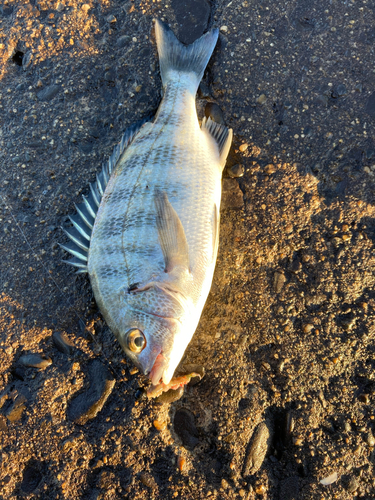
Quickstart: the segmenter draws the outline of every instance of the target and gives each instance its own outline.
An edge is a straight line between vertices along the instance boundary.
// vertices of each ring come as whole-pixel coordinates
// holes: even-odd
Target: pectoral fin
[[[165,272],[170,273],[176,266],[180,266],[189,269],[189,252],[187,240],[183,226],[179,217],[169,201],[167,194],[163,191],[155,191],[156,222],[159,239],[165,263]]]

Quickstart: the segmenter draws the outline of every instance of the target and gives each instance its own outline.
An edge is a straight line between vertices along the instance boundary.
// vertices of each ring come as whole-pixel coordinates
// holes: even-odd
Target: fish
[[[65,262],[88,274],[99,310],[127,356],[151,381],[148,397],[155,397],[164,391],[186,385],[195,373],[172,378],[198,325],[212,282],[218,251],[222,174],[232,142],[232,130],[208,117],[203,119],[200,127],[196,109],[196,93],[219,36],[218,28],[210,30],[190,45],[183,45],[166,24],[156,19],[155,33],[163,91],[163,97],[154,118],[147,118],[128,128],[94,182],[90,184],[90,192],[76,208],[77,213],[69,218],[73,226],[63,228],[70,241],[60,246],[74,257]]]

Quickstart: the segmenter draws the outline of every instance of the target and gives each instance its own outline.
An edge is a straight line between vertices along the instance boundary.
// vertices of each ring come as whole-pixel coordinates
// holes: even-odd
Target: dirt
[[[375,497],[374,461],[375,269],[375,141],[374,5],[364,0],[343,2],[299,1],[141,1],[5,0],[0,8],[0,235],[0,441],[0,498],[5,499],[265,499],[370,499]],[[212,287],[200,324],[179,368],[204,373],[185,389],[159,403],[145,398],[146,379],[127,361],[95,305],[87,275],[78,275],[61,261],[67,256],[57,243],[66,241],[62,227],[127,127],[157,109],[162,94],[151,19],[158,17],[168,22],[183,42],[190,42],[212,26],[220,27],[220,39],[201,84],[197,104],[202,118],[206,102],[218,104],[235,137],[224,180],[219,257]],[[243,165],[243,178],[229,178]]]

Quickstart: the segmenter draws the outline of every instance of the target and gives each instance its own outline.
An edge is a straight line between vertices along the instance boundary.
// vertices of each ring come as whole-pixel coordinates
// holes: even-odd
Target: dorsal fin
[[[209,117],[208,120],[205,116],[202,121],[202,129],[208,132],[218,145],[220,160],[220,164],[223,169],[231,146],[233,133],[232,129],[228,129],[225,125],[220,124],[214,121]]]
[[[60,246],[74,257],[72,260],[66,260],[62,261],[78,268],[78,273],[87,272],[87,263],[91,234],[97,212],[106,187],[113,172],[121,156],[126,149],[133,141],[141,127],[147,122],[151,121],[152,116],[148,115],[128,128],[127,128],[120,142],[115,146],[112,154],[107,162],[103,163],[101,171],[97,176],[96,181],[90,184],[90,191],[87,197],[83,197],[83,203],[76,205],[77,214],[69,217],[72,223],[72,227],[66,229],[62,228],[71,241],[66,244],[60,244]]]

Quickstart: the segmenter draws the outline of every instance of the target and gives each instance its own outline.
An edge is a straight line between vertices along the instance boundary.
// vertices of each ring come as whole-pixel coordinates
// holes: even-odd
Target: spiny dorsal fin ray
[[[213,139],[214,139],[218,146],[221,165],[223,169],[231,146],[232,141],[233,133],[232,129],[229,129],[224,125],[217,123],[210,118],[204,117],[202,121],[202,129],[208,132]]]
[[[87,272],[87,264],[86,264],[82,261],[74,257],[72,260],[62,260],[62,262],[66,263],[74,267],[78,268],[78,269],[77,273],[86,272]]]
[[[73,243],[74,243],[80,248],[86,252],[88,252],[89,248],[89,242],[84,238],[82,236],[75,228],[76,227],[70,227],[68,228],[62,228],[65,233],[70,239]]]
[[[81,248],[80,248],[74,243],[70,241],[64,244],[58,244],[69,253],[82,261],[87,262],[88,255],[86,251]]]
[[[176,266],[180,266],[189,269],[189,252],[188,245],[184,229],[180,219],[178,215],[169,201],[167,195],[164,191],[156,190],[155,194],[156,222],[159,239],[165,263],[165,272],[170,273]]]
[[[76,207],[77,213],[89,228],[89,229],[93,229],[94,220],[93,216],[89,212],[84,202],[80,204],[74,206]]]
[[[83,197],[83,203],[76,205],[77,213],[69,218],[74,227],[63,229],[65,233],[71,241],[64,245],[59,245],[74,256],[74,260],[63,261],[80,269],[76,272],[87,272],[87,264],[89,245],[92,230],[97,212],[103,195],[112,173],[119,159],[125,150],[133,141],[141,127],[152,118],[150,114],[143,119],[129,127],[122,136],[120,143],[115,146],[112,154],[107,163],[103,164],[101,171],[97,176],[96,182],[90,184],[90,191],[87,197]]]

